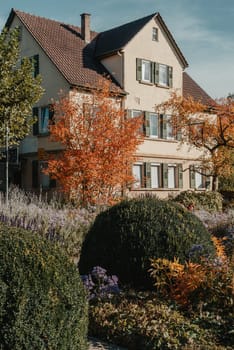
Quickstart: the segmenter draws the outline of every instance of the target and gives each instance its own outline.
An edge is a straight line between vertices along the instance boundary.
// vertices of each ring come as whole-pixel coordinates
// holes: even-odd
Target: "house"
[[[122,106],[131,118],[143,113],[145,120],[145,138],[137,153],[138,160],[133,166],[133,173],[136,180],[130,192],[131,196],[152,192],[163,198],[191,188],[202,189],[207,188],[207,179],[193,170],[199,155],[199,151],[180,144],[172,131],[170,123],[170,115],[158,115],[155,111],[155,106],[168,99],[173,88],[180,93],[193,96],[204,101],[211,99],[208,95],[185,71],[188,66],[187,62],[159,13],[155,13],[148,16],[100,33],[96,33],[90,29],[90,14],[82,14],[80,27],[36,16],[12,9],[6,24],[8,28],[18,27],[20,31],[20,48],[22,57],[28,56],[34,58],[34,74],[41,74],[45,93],[33,110],[33,114],[37,116],[38,121],[33,127],[32,133],[22,141],[20,148],[21,186],[28,190],[41,188],[46,190],[55,184],[42,171],[44,164],[43,156],[45,152],[57,152],[61,149],[59,144],[49,142],[48,123],[52,115],[50,108],[50,102],[52,98],[56,99],[60,90],[69,94],[75,87],[78,94],[84,95],[92,93],[92,88],[102,76],[109,76],[112,82],[113,88],[117,89],[122,100]]]

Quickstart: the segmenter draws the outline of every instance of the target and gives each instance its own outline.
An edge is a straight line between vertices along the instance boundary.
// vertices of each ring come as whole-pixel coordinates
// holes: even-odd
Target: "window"
[[[142,80],[147,82],[151,82],[151,62],[149,61],[142,60]]]
[[[139,110],[131,110],[131,116],[132,118],[141,116],[144,112]]]
[[[174,165],[168,165],[168,188],[175,188],[176,186],[176,180],[175,176],[176,172],[175,173],[176,166]]]
[[[146,136],[148,136],[154,138],[158,138],[159,136],[159,121],[157,113],[145,112],[145,132]]]
[[[155,27],[153,27],[152,30],[152,40],[154,41],[158,41],[158,29]]]
[[[173,73],[173,68],[164,64],[162,64],[148,60],[137,58],[136,61],[136,78],[139,82],[143,82],[155,84],[159,86],[166,87],[172,87]]]
[[[48,125],[49,127],[49,117],[50,113],[49,111],[49,107],[42,107],[40,112],[39,127],[39,133],[41,134],[45,134],[49,132]]]
[[[160,186],[160,164],[156,164],[152,163],[151,166],[151,188],[159,188]]]
[[[204,189],[208,186],[207,185],[209,186],[209,176],[207,176],[203,173],[202,169],[198,169],[200,168],[193,165],[191,166],[190,167],[190,188],[199,189]]]
[[[160,115],[160,137],[164,139],[172,140],[175,139],[174,131],[173,129],[173,125],[172,125],[170,120],[170,116],[166,115]]]
[[[37,135],[39,134],[41,135],[45,135],[49,133],[49,124],[52,120],[54,115],[54,111],[52,105],[47,105],[49,106],[41,107],[34,107],[33,110],[33,117],[37,119],[36,121],[33,125],[33,135]]]
[[[157,138],[158,136],[158,115],[153,113],[150,113],[150,137],[153,137]]]
[[[56,187],[56,180],[51,179],[49,175],[44,174],[43,169],[45,169],[47,165],[47,162],[45,161],[32,160],[32,186],[33,188],[37,188],[39,187],[42,189],[47,189],[51,188]]]
[[[47,165],[47,163],[43,161],[40,161],[39,164],[39,180],[40,186],[42,189],[46,189],[50,188],[50,176],[45,174],[44,174],[43,170],[46,169]]]
[[[135,181],[133,185],[134,190],[135,189],[140,188],[143,186],[143,165],[142,163],[138,163],[133,165],[133,175],[135,179]]]
[[[159,64],[159,84],[163,86],[169,86],[169,73],[168,66],[161,64]]]

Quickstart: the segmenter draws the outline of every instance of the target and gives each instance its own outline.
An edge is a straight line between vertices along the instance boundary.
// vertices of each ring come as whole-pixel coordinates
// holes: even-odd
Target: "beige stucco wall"
[[[39,71],[42,78],[42,86],[45,92],[41,98],[36,105],[39,107],[46,106],[51,103],[52,98],[57,98],[58,94],[62,89],[65,93],[69,91],[69,85],[63,76],[60,74],[55,66],[44,52],[40,46],[33,38],[26,28],[22,24],[20,20],[16,16],[12,23],[12,27],[21,26],[21,34],[20,49],[21,57],[31,57],[39,53]],[[49,145],[47,137],[42,137],[38,138],[31,134],[25,138],[21,145],[20,152],[24,154],[30,152],[30,153],[37,152],[37,148],[44,147],[42,143],[46,142],[46,148],[48,144]],[[54,148],[57,146],[53,145],[50,147]]]

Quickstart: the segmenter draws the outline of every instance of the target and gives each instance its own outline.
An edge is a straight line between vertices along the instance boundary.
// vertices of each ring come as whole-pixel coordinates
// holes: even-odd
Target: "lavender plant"
[[[102,299],[105,298],[109,298],[114,294],[118,294],[120,291],[118,284],[118,277],[114,275],[111,276],[107,275],[107,270],[99,266],[95,266],[92,270],[88,275],[81,275],[81,278],[87,291],[89,300],[100,298]]]
[[[0,195],[0,221],[10,226],[19,227],[36,232],[40,235],[44,236],[51,240],[60,244],[68,251],[69,255],[78,258],[82,242],[95,216],[95,212],[84,209],[73,208],[68,205],[61,206],[55,199],[49,202],[31,193],[27,193],[16,187],[11,187],[9,195],[9,204],[6,206],[3,194]]]

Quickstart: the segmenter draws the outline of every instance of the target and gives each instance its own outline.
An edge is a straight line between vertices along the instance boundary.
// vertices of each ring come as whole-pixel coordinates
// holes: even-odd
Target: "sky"
[[[151,14],[156,12],[160,13],[165,22],[189,64],[189,66],[186,70],[191,77],[213,98],[225,97],[230,93],[234,93],[234,0],[40,0],[0,0],[0,28],[2,29],[9,15],[11,8],[13,8],[36,15],[80,26],[80,13],[91,13],[91,29],[100,32]]]

